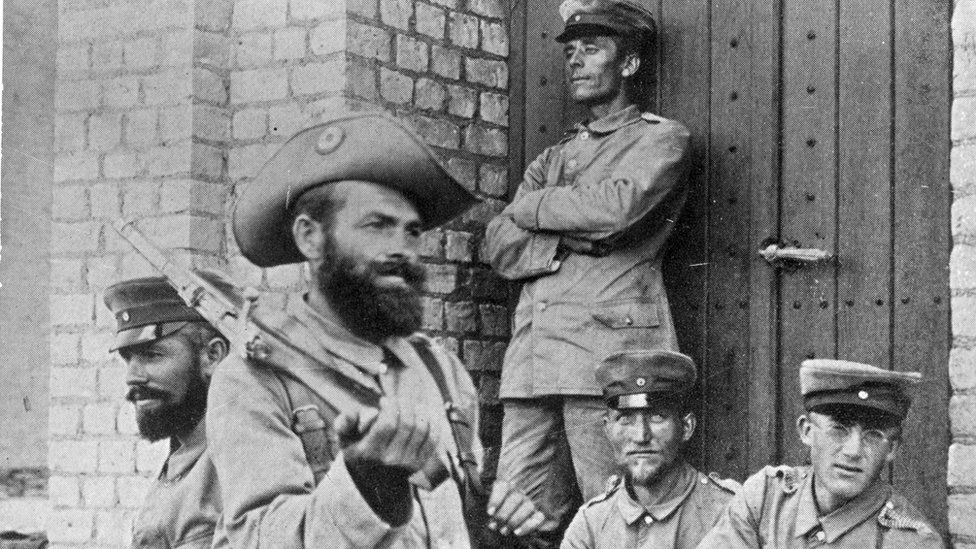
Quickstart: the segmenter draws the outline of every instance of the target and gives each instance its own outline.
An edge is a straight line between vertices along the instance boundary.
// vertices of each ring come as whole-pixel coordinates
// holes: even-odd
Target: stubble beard
[[[324,245],[323,256],[325,260],[318,266],[318,287],[346,328],[356,335],[372,342],[378,342],[393,336],[405,337],[419,330],[422,324],[423,312],[420,296],[426,274],[422,266],[405,260],[380,263],[372,261],[359,262],[353,257],[338,250],[331,236]],[[376,279],[386,275],[399,275],[408,286],[381,287]]]

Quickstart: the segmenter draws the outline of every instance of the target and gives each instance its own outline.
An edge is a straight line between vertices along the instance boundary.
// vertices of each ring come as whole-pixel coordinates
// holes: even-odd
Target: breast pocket
[[[603,302],[594,307],[591,314],[594,321],[594,353],[601,357],[625,350],[663,348],[667,347],[667,334],[662,330],[658,312],[658,304],[654,301],[628,301]]]

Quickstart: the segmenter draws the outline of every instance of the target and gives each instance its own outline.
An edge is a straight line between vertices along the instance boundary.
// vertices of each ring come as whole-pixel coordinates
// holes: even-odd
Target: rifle
[[[114,224],[114,228],[164,277],[188,306],[192,307],[249,359],[293,373],[310,369],[327,370],[330,383],[324,385],[322,396],[338,411],[362,411],[367,408],[378,408],[382,390],[372,378],[355,368],[327,357],[318,357],[313,347],[297,345],[280,327],[285,325],[283,312],[265,310],[259,304],[259,292],[253,288],[240,289],[220,274],[212,271],[194,271],[177,264],[134,226],[134,221],[123,221]]]

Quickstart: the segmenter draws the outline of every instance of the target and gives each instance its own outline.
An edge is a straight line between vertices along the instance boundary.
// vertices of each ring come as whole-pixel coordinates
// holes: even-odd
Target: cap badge
[[[127,311],[123,311],[120,315],[120,319],[124,322],[128,322],[130,320],[130,316],[128,312]]]
[[[867,400],[869,396],[868,392],[864,390],[862,390],[858,392],[858,397],[862,400]]]
[[[344,133],[341,127],[335,126],[331,126],[323,131],[320,135],[316,146],[316,150],[319,154],[326,155],[336,150],[340,145],[344,138]]]
[[[646,379],[643,377],[638,377],[636,380],[636,385],[639,387],[644,387],[646,384]]]

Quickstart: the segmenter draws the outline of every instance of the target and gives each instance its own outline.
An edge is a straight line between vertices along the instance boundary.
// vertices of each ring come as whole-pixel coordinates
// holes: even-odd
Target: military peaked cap
[[[108,287],[104,296],[104,303],[114,315],[117,323],[117,334],[110,351],[145,343],[167,336],[177,331],[189,322],[206,322],[201,316],[181,299],[174,288],[167,283],[164,277],[150,277],[127,280]]]
[[[236,241],[243,255],[257,266],[266,267],[299,262],[305,260],[294,243],[289,224],[292,207],[304,192],[324,184],[341,181],[362,181],[386,186],[401,192],[417,209],[425,230],[441,225],[473,205],[477,200],[446,171],[420,137],[400,121],[383,113],[369,112],[342,116],[298,132],[263,166],[253,181],[244,188],[234,208],[232,225]]]
[[[640,5],[628,0],[564,0],[559,9],[565,24],[563,32],[555,38],[560,42],[566,42],[587,34],[608,34],[636,38],[643,41],[652,41],[656,33],[656,24],[652,14]]]
[[[596,371],[597,382],[603,389],[603,396],[609,407],[620,409],[649,407],[655,402],[686,399],[696,382],[697,374],[695,365],[690,357],[678,352],[663,350],[633,350],[613,354],[605,358]]]
[[[913,387],[921,381],[922,377],[919,372],[902,372],[887,370],[869,365],[841,360],[811,359],[802,362],[800,370],[800,382],[805,408],[810,412],[826,407],[848,406],[881,412],[896,417],[899,421],[904,419],[911,404]]]

